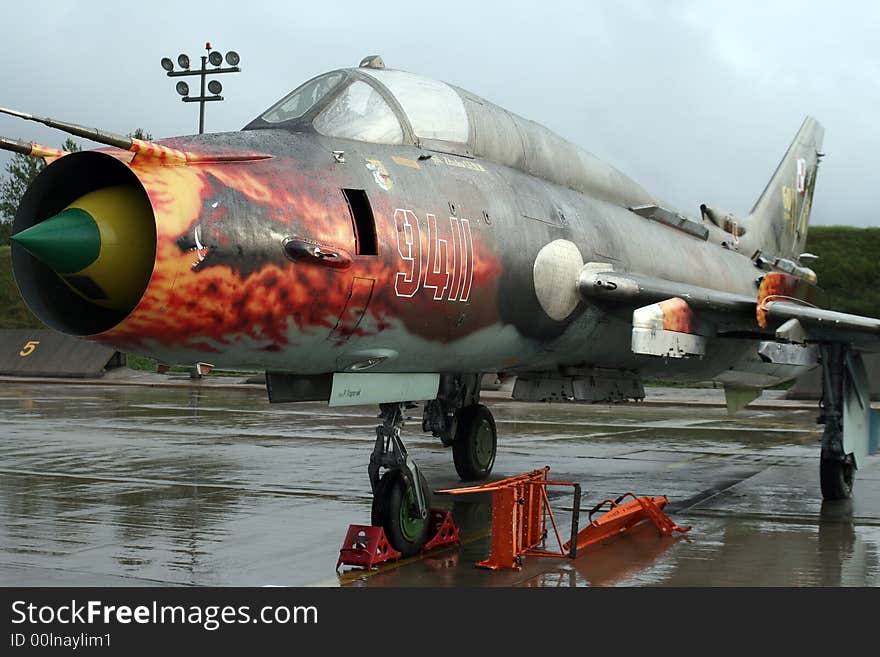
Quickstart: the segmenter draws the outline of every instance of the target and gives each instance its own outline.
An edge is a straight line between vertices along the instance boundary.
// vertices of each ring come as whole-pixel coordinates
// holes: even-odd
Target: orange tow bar
[[[640,497],[627,493],[614,500],[604,500],[589,512],[590,525],[579,531],[579,514],[581,494],[580,483],[549,480],[549,465],[538,470],[478,486],[437,491],[441,493],[459,495],[491,492],[493,496],[491,552],[489,557],[475,565],[490,569],[520,569],[524,555],[561,558],[575,558],[579,550],[613,536],[647,519],[652,520],[661,532],[668,537],[674,530],[685,534],[690,528],[681,528],[661,511],[667,503],[667,497]],[[547,493],[547,486],[564,486],[573,488],[572,518],[570,539],[563,544]],[[558,546],[558,552],[540,548],[548,535],[548,519]],[[607,504],[610,509],[594,521],[593,516]],[[627,497],[633,497],[632,501],[620,504]]]
[[[595,506],[589,513],[589,525],[577,534],[576,545],[578,550],[602,541],[628,529],[646,519],[650,519],[664,536],[669,536],[674,532],[687,533],[692,527],[680,527],[662,511],[668,502],[666,496],[647,496],[639,497],[632,493],[626,493],[613,500],[607,499]],[[593,515],[607,505],[611,508],[594,522]],[[632,497],[631,501],[621,504],[626,497]]]

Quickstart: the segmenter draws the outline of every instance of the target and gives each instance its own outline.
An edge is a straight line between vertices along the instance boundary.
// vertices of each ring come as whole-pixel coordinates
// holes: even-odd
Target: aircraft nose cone
[[[53,270],[72,291],[89,302],[118,312],[130,312],[139,301],[150,279],[156,252],[156,228],[149,199],[143,191],[132,185],[117,185],[97,189],[78,198],[58,214],[12,236],[15,243]]]
[[[101,248],[101,236],[97,223],[89,213],[79,208],[68,208],[56,215],[12,236],[11,239],[23,247],[35,257],[59,274],[66,274],[78,272],[84,269],[98,258]]]

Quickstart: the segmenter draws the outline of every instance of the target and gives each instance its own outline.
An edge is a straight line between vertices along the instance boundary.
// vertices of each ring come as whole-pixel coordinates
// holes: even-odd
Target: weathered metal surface
[[[761,272],[741,245],[731,244],[729,233],[685,218],[612,169],[545,129],[460,90],[468,124],[467,158],[436,150],[417,135],[406,102],[381,82],[394,73],[350,70],[334,73],[334,87],[300,117],[279,125],[257,120],[243,132],[164,140],[159,147],[194,155],[179,167],[152,156],[123,162],[107,153],[80,153],[62,158],[41,175],[24,200],[14,228],[17,232],[48,217],[85,192],[114,182],[141,188],[151,202],[157,239],[155,264],[142,299],[127,312],[102,312],[53,287],[53,274],[20,248],[14,248],[15,269],[29,303],[50,325],[106,344],[153,355],[163,362],[197,362],[313,374],[333,373],[387,352],[370,370],[378,372],[438,372],[544,372],[579,365],[637,371],[644,377],[707,379],[761,368],[752,342],[707,340],[704,359],[664,359],[632,352],[630,318],[580,292],[571,271],[578,262],[606,263],[645,282],[667,282],[683,299],[709,289],[702,307],[718,310],[714,330],[744,330],[723,325],[725,312],[755,297],[754,281]],[[404,136],[401,144],[367,143],[317,134],[311,122],[354,82],[371,85],[398,118]],[[811,195],[816,158],[800,151],[821,141],[821,127],[808,119],[768,190],[785,196],[788,208],[743,220],[782,225],[790,213],[792,194]],[[364,190],[376,236],[376,253],[358,254],[357,228],[366,219],[354,215],[345,193]],[[697,227],[705,241],[629,210],[639,206],[670,213]],[[760,382],[779,381],[793,371],[768,368]],[[284,244],[313,245],[291,261],[285,253]],[[796,200],[798,217],[806,217],[810,204]],[[262,159],[234,160],[244,154],[261,154]]]
[[[867,455],[875,453],[878,448],[878,435],[880,435],[880,411],[871,408],[870,399],[870,387],[865,366],[861,355],[849,353],[846,360],[846,372],[847,380],[844,386],[843,413],[843,446],[845,454],[852,454],[857,467],[864,463]]]
[[[794,365],[809,367],[815,366],[818,362],[818,352],[816,347],[798,344],[788,344],[777,342],[765,341],[759,343],[758,352],[761,357],[772,363]]]
[[[632,207],[632,211],[641,216],[654,220],[703,240],[708,239],[709,233],[709,229],[704,225],[692,220],[681,214],[659,206],[653,205],[645,205]]]
[[[634,302],[659,301],[673,297],[678,297],[686,301],[694,308],[726,316],[728,322],[743,324],[737,317],[754,315],[755,295],[727,293],[716,289],[656,278],[636,273],[626,273],[614,271],[597,271],[588,265],[581,273],[578,280],[578,290],[585,300],[605,298],[619,303]]]
[[[523,401],[566,402],[570,401],[587,402],[615,402],[643,399],[645,394],[642,384],[635,375],[623,372],[619,373],[611,371],[596,371],[574,375],[533,377],[527,375],[517,377],[512,394],[513,398]]]
[[[779,322],[797,319],[807,330],[814,340],[842,341],[858,343],[863,349],[876,352],[880,347],[877,342],[880,337],[880,319],[871,318],[806,306],[788,301],[771,301],[764,304],[766,314]]]

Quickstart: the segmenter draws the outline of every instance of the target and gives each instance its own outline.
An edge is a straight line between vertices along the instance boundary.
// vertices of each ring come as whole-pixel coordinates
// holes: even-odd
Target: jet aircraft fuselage
[[[479,402],[482,373],[516,374],[515,398],[537,401],[618,401],[644,398],[643,379],[721,382],[731,411],[751,401],[761,390],[822,363],[824,375],[821,485],[826,499],[849,498],[858,461],[876,447],[880,424],[861,400],[868,390],[859,352],[879,349],[880,321],[817,308],[809,253],[803,255],[824,130],[808,116],[749,214],[743,218],[703,205],[696,216],[673,208],[607,164],[542,127],[461,89],[400,71],[385,70],[377,58],[367,58],[358,69],[335,70],[304,83],[239,132],[147,142],[0,108],[113,147],[69,155],[31,144],[0,139],[0,146],[55,161],[32,183],[14,221],[13,265],[17,283],[33,312],[52,328],[170,363],[265,369],[270,401],[328,400],[332,404],[380,403],[381,420],[368,471],[374,496],[373,519],[405,555],[415,553],[425,541],[428,519],[427,484],[400,437],[407,402],[425,401],[421,426],[452,447],[455,468],[463,480],[485,479],[495,463],[496,429],[490,410]]]

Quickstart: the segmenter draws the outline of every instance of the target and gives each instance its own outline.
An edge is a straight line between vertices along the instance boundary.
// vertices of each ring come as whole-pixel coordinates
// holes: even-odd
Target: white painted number
[[[468,301],[474,274],[473,243],[469,220],[450,216],[448,230],[443,230],[443,224],[432,214],[426,214],[426,231],[427,253],[423,255],[421,226],[415,214],[409,210],[399,209],[394,212],[402,269],[396,274],[395,291],[398,297],[412,297],[421,289],[432,290],[433,300]]]
[[[798,193],[804,194],[806,189],[806,180],[807,168],[805,159],[802,158],[797,160],[797,182],[796,184]]]

